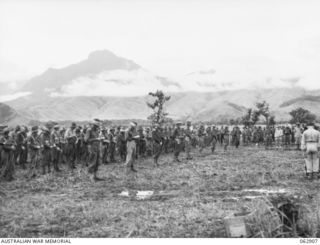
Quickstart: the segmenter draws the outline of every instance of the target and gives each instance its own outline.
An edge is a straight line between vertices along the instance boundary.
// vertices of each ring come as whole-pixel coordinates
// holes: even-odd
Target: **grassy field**
[[[304,179],[304,161],[300,151],[279,151],[250,147],[237,149],[231,148],[226,152],[219,148],[213,155],[207,150],[199,154],[195,149],[193,153],[194,160],[186,161],[183,153],[181,163],[173,163],[171,155],[161,156],[159,168],[154,167],[151,159],[139,160],[137,164],[138,173],[127,175],[123,165],[119,164],[101,165],[98,176],[104,177],[105,181],[93,182],[85,169],[79,166],[73,174],[66,171],[38,177],[29,181],[25,177],[26,172],[17,170],[17,181],[0,183],[2,192],[0,196],[0,237],[227,237],[223,218],[231,214],[239,212],[252,212],[253,216],[250,221],[253,228],[250,236],[255,237],[318,236],[319,226],[319,199],[318,188],[320,181],[316,180],[312,182]],[[261,214],[262,204],[281,197],[288,195],[299,208],[299,221],[289,232],[282,227],[275,227]],[[134,191],[154,191],[154,195],[147,199],[137,200]],[[121,191],[129,190],[130,196],[120,196]],[[269,194],[265,189],[270,190]]]

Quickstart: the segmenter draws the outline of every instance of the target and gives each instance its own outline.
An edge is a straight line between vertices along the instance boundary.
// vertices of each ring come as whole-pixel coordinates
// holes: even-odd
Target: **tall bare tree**
[[[147,106],[153,110],[153,112],[148,118],[151,122],[153,124],[157,123],[161,125],[169,120],[171,120],[167,117],[168,115],[169,114],[165,112],[165,108],[164,107],[166,102],[170,100],[171,97],[170,96],[166,96],[161,90],[157,90],[155,93],[151,92],[148,94],[154,98],[154,101],[150,103],[151,102],[147,102]]]

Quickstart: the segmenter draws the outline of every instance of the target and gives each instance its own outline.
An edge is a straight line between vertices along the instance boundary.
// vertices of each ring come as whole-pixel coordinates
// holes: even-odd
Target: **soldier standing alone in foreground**
[[[319,173],[319,161],[318,154],[320,146],[320,132],[314,129],[314,125],[313,123],[309,123],[308,125],[308,129],[302,134],[301,147],[301,148],[304,152],[306,167],[306,174],[308,179],[311,181],[316,174],[318,178],[320,177],[318,171]]]

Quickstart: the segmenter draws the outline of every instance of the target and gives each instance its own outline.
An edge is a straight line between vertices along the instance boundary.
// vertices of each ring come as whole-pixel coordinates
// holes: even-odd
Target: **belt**
[[[319,141],[306,141],[306,143],[317,143]]]

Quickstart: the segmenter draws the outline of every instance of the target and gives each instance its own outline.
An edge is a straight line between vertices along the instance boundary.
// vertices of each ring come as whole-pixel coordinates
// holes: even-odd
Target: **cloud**
[[[62,96],[67,96],[65,97],[74,96],[132,96],[145,95],[149,92],[159,89],[169,92],[177,92],[180,90],[173,82],[172,85],[165,83],[163,84],[160,78],[147,71],[143,69],[139,69],[130,71],[122,70],[117,70],[105,72],[100,73],[96,75],[88,77],[80,77],[72,81],[68,84],[63,86],[60,91],[56,91],[51,93],[51,97]]]
[[[4,102],[14,100],[19,98],[22,97],[32,94],[29,92],[18,92],[18,93],[3,95],[0,96],[0,102]]]

